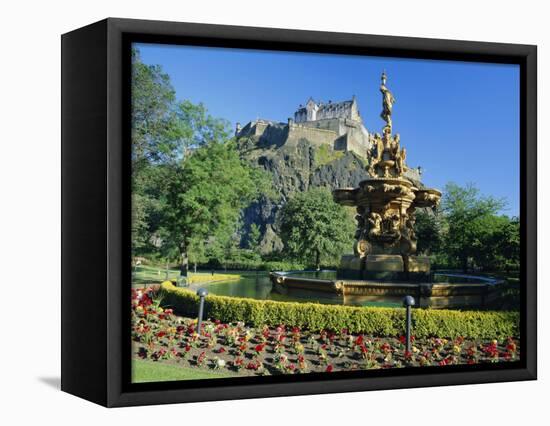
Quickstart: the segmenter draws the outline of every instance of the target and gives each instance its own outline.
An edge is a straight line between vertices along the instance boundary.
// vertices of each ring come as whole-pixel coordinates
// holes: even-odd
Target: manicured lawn
[[[134,285],[140,285],[159,284],[166,280],[166,269],[161,267],[147,266],[137,266],[132,280]],[[189,272],[189,284],[199,284],[213,282],[218,282],[236,280],[240,279],[242,275],[235,273],[226,273],[196,272],[198,273]],[[168,280],[176,280],[179,276],[179,270],[175,269],[168,269]]]
[[[166,364],[155,361],[151,361],[132,359],[132,382],[150,382],[159,381],[182,380],[204,379],[232,377],[237,375],[226,371],[221,372],[215,371],[210,371],[203,369]]]

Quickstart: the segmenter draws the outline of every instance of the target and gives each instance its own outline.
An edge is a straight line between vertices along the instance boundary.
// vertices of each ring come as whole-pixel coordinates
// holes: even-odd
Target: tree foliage
[[[423,209],[416,212],[415,231],[417,238],[417,253],[428,255],[439,252],[442,248],[445,223],[440,214],[432,211]]]
[[[446,256],[450,266],[456,266],[465,271],[474,267],[489,270],[499,269],[519,264],[519,222],[517,218],[511,218],[497,214],[506,206],[504,201],[493,197],[481,195],[476,187],[471,184],[461,187],[453,183],[448,183],[445,188],[441,209],[443,223],[439,232],[442,243],[439,249],[439,254]]]
[[[256,175],[249,166],[241,160],[233,143],[212,142],[198,147],[181,166],[173,168],[167,190],[167,210],[165,214],[165,227],[170,231],[170,239],[176,242],[182,254],[187,253],[192,240],[205,242],[209,239],[210,243],[226,248],[237,231],[241,210],[259,196],[259,186],[254,179]]]
[[[274,192],[270,181],[264,173],[241,160],[233,142],[229,138],[228,123],[224,120],[212,117],[204,105],[186,101],[178,101],[169,77],[160,66],[143,64],[138,51],[133,50],[132,93],[132,235],[134,252],[152,250],[170,258],[191,256],[191,261],[195,263],[204,261],[208,255],[219,255],[228,249],[228,244],[238,228],[241,210],[261,193],[269,194]]]
[[[345,209],[333,201],[331,193],[325,188],[315,188],[303,193],[298,193],[285,204],[279,215],[279,223],[282,239],[288,254],[306,262],[314,262],[318,269],[323,262],[336,263],[334,258],[339,258],[341,254],[351,250],[355,226]]]

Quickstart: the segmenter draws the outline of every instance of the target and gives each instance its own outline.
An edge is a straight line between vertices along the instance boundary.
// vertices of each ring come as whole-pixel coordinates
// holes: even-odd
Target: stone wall
[[[336,131],[325,129],[312,127],[301,124],[290,124],[289,128],[288,137],[289,140],[297,141],[301,139],[305,139],[315,146],[328,145],[333,146],[335,141],[339,136]]]
[[[370,144],[369,140],[368,135],[363,132],[361,128],[352,127],[348,127],[346,134],[346,150],[351,151],[357,154],[363,158],[367,158],[367,153],[370,148]]]
[[[342,120],[338,119],[324,119],[320,120],[300,123],[299,124],[300,126],[309,127],[311,128],[328,130],[335,132],[339,136],[341,136],[345,130],[341,125]]]

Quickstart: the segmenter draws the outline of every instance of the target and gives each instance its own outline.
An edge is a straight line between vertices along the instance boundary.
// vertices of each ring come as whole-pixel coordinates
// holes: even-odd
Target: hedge
[[[404,334],[404,308],[357,307],[311,303],[278,302],[274,301],[210,295],[205,298],[205,314],[207,318],[228,322],[242,321],[251,326],[258,327],[265,325],[275,326],[281,324],[317,331],[324,329],[329,330],[339,330],[346,328],[353,333],[364,333],[377,336],[398,336]],[[417,338],[430,337],[455,338],[460,336],[473,339],[491,339],[512,336],[519,337],[519,313],[514,311],[470,311],[413,309],[413,333]],[[199,298],[191,290],[175,287],[171,282],[165,281],[160,288],[162,306],[174,308],[175,312],[185,316],[193,317],[197,315]]]

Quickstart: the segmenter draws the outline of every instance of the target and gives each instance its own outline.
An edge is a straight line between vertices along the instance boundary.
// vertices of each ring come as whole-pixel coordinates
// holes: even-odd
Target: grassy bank
[[[134,359],[132,361],[132,382],[137,383],[163,381],[188,380],[223,378],[236,376],[232,373],[227,371],[215,371],[203,369],[166,364],[153,361]]]
[[[179,276],[179,270],[175,269],[168,269],[168,278],[166,270],[160,267],[148,266],[138,266],[135,270],[132,281],[134,285],[140,285],[159,284],[166,280],[177,280]],[[188,276],[189,284],[204,284],[212,282],[217,282],[237,280],[241,279],[241,274],[234,273],[200,272],[194,273],[189,271]]]

